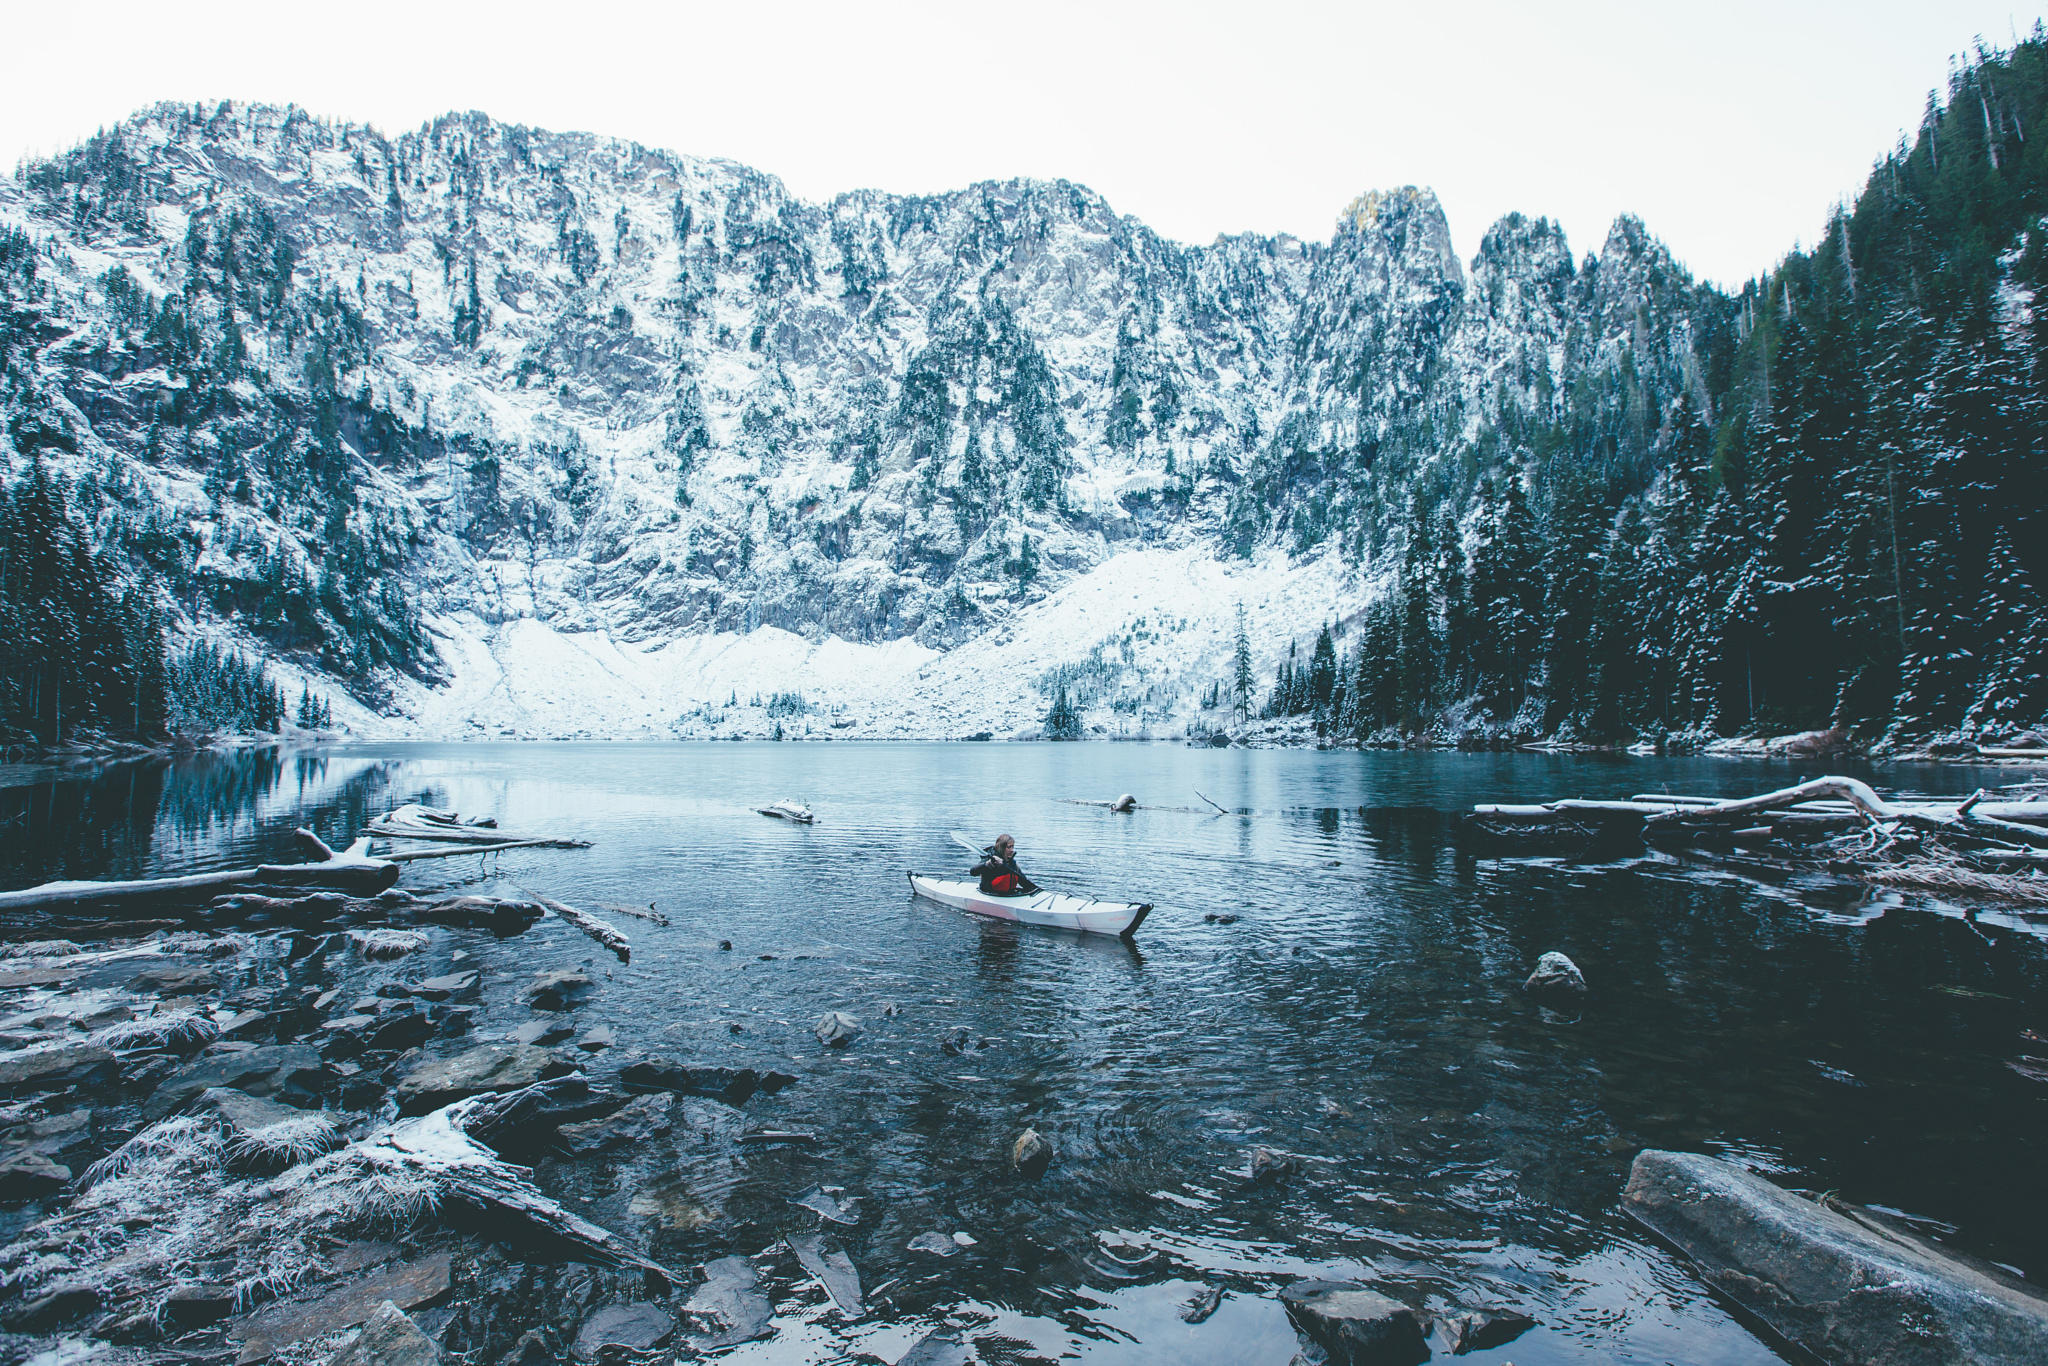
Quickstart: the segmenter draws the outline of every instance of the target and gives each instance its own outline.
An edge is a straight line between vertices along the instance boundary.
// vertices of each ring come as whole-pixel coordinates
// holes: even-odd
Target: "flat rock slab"
[[[1731,1163],[1699,1154],[1646,1150],[1636,1157],[1621,1201],[1626,1211],[1689,1258],[1700,1276],[1784,1337],[1824,1360],[1885,1366],[1963,1366],[1969,1363],[2048,1361],[2048,1297],[2024,1283],[1949,1256],[1938,1247],[1903,1231],[1853,1218],[1781,1188]]]
[[[476,995],[480,987],[480,974],[474,971],[466,971],[426,978],[409,986],[411,994],[427,999],[441,1001]]]
[[[452,1259],[448,1253],[386,1269],[311,1298],[274,1304],[250,1316],[240,1327],[238,1364],[257,1362],[301,1341],[347,1330],[365,1322],[388,1301],[400,1309],[415,1309],[446,1295],[450,1287]]]
[[[135,993],[168,996],[199,994],[215,990],[219,985],[219,978],[207,968],[170,965],[159,965],[145,969],[129,981],[128,990]]]
[[[478,1093],[516,1090],[572,1070],[546,1050],[528,1045],[482,1046],[450,1058],[425,1063],[400,1080],[395,1092],[402,1115],[418,1115]]]
[[[705,1265],[706,1278],[683,1308],[684,1317],[693,1325],[691,1337],[699,1349],[712,1350],[773,1336],[772,1309],[767,1297],[759,1290],[756,1270],[744,1256],[726,1256]]]
[[[575,1034],[575,1027],[564,1021],[544,1018],[527,1022],[513,1032],[512,1038],[515,1043],[544,1047],[564,1042]]]
[[[1291,1284],[1278,1295],[1297,1331],[1321,1348],[1332,1366],[1416,1366],[1431,1356],[1421,1319],[1414,1310],[1357,1282],[1304,1281]]]
[[[667,1092],[639,1095],[610,1116],[578,1123],[564,1124],[559,1128],[559,1142],[569,1152],[583,1154],[601,1152],[609,1149],[640,1144],[672,1132],[675,1097]]]
[[[978,1359],[974,1349],[966,1345],[951,1330],[934,1330],[916,1343],[905,1356],[899,1359],[897,1366],[973,1366]]]
[[[837,1246],[827,1243],[818,1235],[793,1235],[786,1240],[801,1266],[824,1288],[837,1307],[850,1318],[859,1318],[864,1312],[860,1280],[850,1258]]]
[[[23,988],[55,986],[65,984],[79,975],[80,969],[50,968],[14,968],[0,971],[0,990]]]
[[[436,1366],[440,1359],[438,1348],[396,1304],[387,1300],[372,1314],[351,1344],[331,1362],[329,1366]]]
[[[652,1349],[669,1339],[675,1331],[675,1321],[656,1305],[645,1303],[607,1305],[597,1310],[584,1321],[573,1344],[572,1353],[578,1361],[594,1361],[605,1347],[621,1347],[636,1351]]]
[[[26,1094],[111,1082],[118,1070],[116,1059],[108,1049],[91,1044],[72,1044],[30,1052],[17,1052],[0,1055],[0,1095]]]
[[[523,993],[524,999],[535,1009],[561,1011],[576,1008],[588,1000],[595,990],[595,981],[581,970],[557,970],[539,974]]]
[[[318,1052],[305,1044],[255,1047],[205,1056],[172,1075],[156,1087],[145,1107],[145,1116],[153,1121],[175,1112],[210,1088],[225,1088],[260,1096],[271,1096],[287,1089],[296,1081],[323,1075],[323,1062]]]

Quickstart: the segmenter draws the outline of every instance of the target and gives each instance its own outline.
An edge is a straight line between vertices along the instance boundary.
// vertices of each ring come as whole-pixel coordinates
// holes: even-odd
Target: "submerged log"
[[[584,911],[553,900],[522,887],[525,892],[537,903],[615,954],[623,962],[630,961],[630,940],[623,932]]]
[[[0,912],[25,909],[44,910],[92,907],[141,901],[200,900],[219,892],[242,886],[281,886],[329,889],[367,895],[392,887],[399,875],[398,864],[368,855],[369,840],[364,837],[340,852],[329,849],[307,830],[297,832],[302,847],[308,842],[326,852],[327,857],[301,864],[261,865],[257,867],[152,879],[112,882],[90,881],[55,882],[0,894]]]

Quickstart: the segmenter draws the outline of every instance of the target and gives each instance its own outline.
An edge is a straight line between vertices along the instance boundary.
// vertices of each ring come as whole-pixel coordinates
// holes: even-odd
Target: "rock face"
[[[1550,951],[1541,955],[1534,970],[1524,983],[1524,990],[1538,997],[1561,1001],[1584,996],[1588,990],[1585,978],[1575,963],[1562,952]]]
[[[332,1361],[331,1366],[436,1366],[440,1359],[438,1348],[397,1305],[387,1299],[367,1320],[351,1344]]]
[[[2048,1296],[1989,1269],[1963,1263],[1909,1233],[1846,1215],[1776,1186],[1730,1163],[1700,1154],[1647,1150],[1636,1157],[1622,1199],[1623,1209],[1690,1259],[1701,1277],[1786,1338],[1826,1361],[1855,1362],[1867,1366],[1963,1366],[1968,1363],[2048,1361]]]
[[[0,1095],[14,1095],[61,1090],[111,1080],[118,1069],[114,1055],[105,1048],[94,1045],[76,1044],[0,1056]]]
[[[1359,1283],[1308,1280],[1284,1288],[1279,1296],[1295,1329],[1322,1349],[1332,1366],[1414,1366],[1430,1357],[1422,1321],[1415,1311]]]
[[[98,470],[126,520],[184,519],[227,600],[253,603],[271,562],[358,564],[381,680],[423,726],[462,705],[427,688],[441,669],[556,656],[503,648],[527,634],[604,632],[651,647],[757,627],[877,645],[863,699],[894,706],[960,683],[968,668],[900,688],[938,650],[1038,605],[1125,551],[1177,552],[1219,587],[1218,554],[1267,546],[1313,551],[1402,531],[1409,483],[1440,468],[1465,500],[1471,480],[1442,434],[1555,420],[1554,394],[1626,385],[1653,418],[1693,391],[1732,303],[1693,284],[1639,223],[1623,218],[1582,266],[1550,222],[1507,216],[1460,262],[1436,197],[1414,187],[1367,194],[1342,211],[1326,243],[1244,233],[1194,247],[1167,240],[1078,184],[1017,179],[910,197],[865,190],[807,203],[761,170],[615,141],[452,114],[396,137],[274,106],[166,104],[139,112],[80,148],[0,179],[0,223],[49,247],[18,307],[17,335],[40,339],[0,407],[0,426],[37,434],[62,475]],[[1110,628],[1138,647],[1128,677],[1164,681],[1182,710],[1225,663],[1227,619],[1205,618],[1184,651],[1147,648],[1146,612],[1186,613],[1188,573],[1147,575],[1148,597]],[[642,684],[588,699],[571,687],[527,711],[497,692],[487,719],[533,729],[603,725]],[[1028,678],[1105,643],[1099,630],[1037,656],[961,733],[1008,727],[1045,709]],[[309,372],[298,347],[269,346],[270,317],[281,308],[336,328],[331,362]],[[170,298],[193,329],[173,357],[136,320],[141,304]],[[150,372],[195,400],[181,440],[165,440]],[[252,630],[279,630],[307,601],[240,613]],[[646,699],[715,708],[726,696],[647,685]],[[457,647],[436,664],[420,617],[449,625]],[[731,709],[757,734],[774,719],[755,706]]]

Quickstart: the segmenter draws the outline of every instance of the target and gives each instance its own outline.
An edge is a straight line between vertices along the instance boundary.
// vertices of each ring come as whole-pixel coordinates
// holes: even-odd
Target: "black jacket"
[[[980,891],[986,895],[1023,895],[1035,893],[1040,889],[1023,874],[1013,858],[1006,858],[990,853],[970,871],[980,879]],[[1007,873],[1013,880],[1013,891],[999,891],[994,884],[994,879]]]

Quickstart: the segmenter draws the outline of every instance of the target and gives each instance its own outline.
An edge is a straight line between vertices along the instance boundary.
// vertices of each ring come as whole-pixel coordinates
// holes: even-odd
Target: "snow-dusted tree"
[[[2048,715],[2048,608],[2018,561],[2008,531],[2003,526],[1995,533],[1986,563],[1984,583],[1975,624],[1984,643],[1976,698],[1966,718],[1966,725],[1977,729],[2036,724]]]

